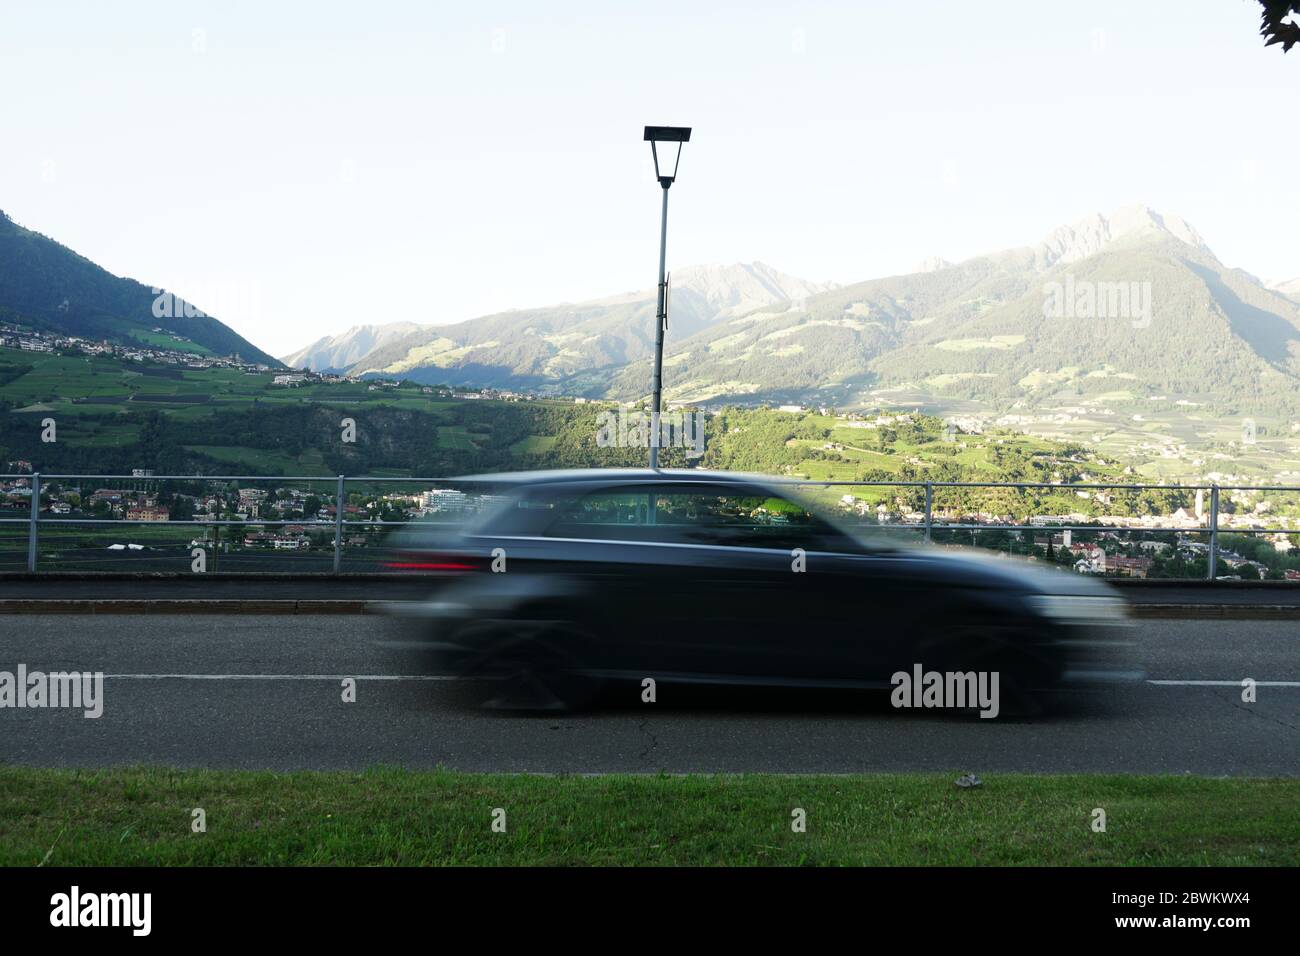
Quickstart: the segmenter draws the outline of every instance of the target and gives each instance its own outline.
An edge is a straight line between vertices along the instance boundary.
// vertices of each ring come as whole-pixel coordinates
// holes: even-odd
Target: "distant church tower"
[[[1198,521],[1204,520],[1204,489],[1198,489],[1196,493],[1195,506],[1195,515]]]

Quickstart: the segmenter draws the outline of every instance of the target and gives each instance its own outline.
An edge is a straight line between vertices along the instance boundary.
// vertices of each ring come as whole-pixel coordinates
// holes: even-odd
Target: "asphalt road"
[[[876,772],[904,770],[1167,773],[1300,777],[1300,623],[1288,621],[1140,621],[1133,631],[1135,663],[1146,670],[1146,681],[1108,690],[1052,717],[985,720],[784,697],[697,693],[684,701],[662,686],[657,704],[640,704],[638,688],[628,687],[626,702],[578,715],[522,716],[469,710],[455,703],[452,685],[423,677],[397,621],[361,616],[20,616],[0,617],[0,671],[76,669],[105,672],[104,715],[96,720],[68,710],[0,709],[0,763],[68,767],[143,764],[222,768],[363,768],[379,764],[485,771],[580,772]],[[1241,678],[1260,680],[1257,703],[1241,702]],[[342,678],[358,678],[356,702],[342,702]]]

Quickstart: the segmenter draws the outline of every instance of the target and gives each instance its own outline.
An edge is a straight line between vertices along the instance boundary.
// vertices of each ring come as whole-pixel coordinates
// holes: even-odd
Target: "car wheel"
[[[1050,681],[1048,666],[1024,646],[1025,635],[1015,629],[993,625],[951,625],[933,637],[915,644],[916,661],[928,671],[998,673],[998,715],[1035,716],[1043,713],[1042,691]]]
[[[599,693],[600,682],[580,672],[580,660],[562,647],[575,644],[577,630],[560,624],[550,624],[540,628],[527,628],[523,633],[503,628],[496,634],[488,649],[462,676],[477,685],[473,697],[477,705],[485,709],[516,711],[551,712],[581,709],[591,703]]]

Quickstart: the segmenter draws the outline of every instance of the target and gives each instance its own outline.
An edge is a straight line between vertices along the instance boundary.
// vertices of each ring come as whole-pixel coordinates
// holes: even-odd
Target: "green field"
[[[442,448],[451,449],[469,450],[475,448],[474,436],[470,434],[465,426],[439,426],[437,430],[438,445]]]
[[[1,349],[0,373],[9,368],[31,368],[13,378],[0,374],[0,398],[17,408],[42,402],[57,411],[74,412],[78,415],[119,412],[156,405],[170,413],[190,413],[194,398],[212,401],[212,407],[197,406],[205,415],[224,404],[256,401],[268,405],[336,404],[355,408],[361,404],[419,411],[434,411],[455,407],[455,403],[424,395],[418,386],[370,391],[366,383],[315,384],[289,388],[272,384],[274,372],[252,373],[223,368],[197,370],[135,363],[109,357],[79,357]],[[99,405],[72,401],[74,399],[117,398],[117,402]],[[168,336],[149,333],[148,337],[165,340],[175,346]],[[179,399],[177,403],[166,403],[167,398]]]
[[[185,445],[186,449],[203,455],[223,464],[228,464],[247,474],[264,474],[267,468],[275,469],[285,474],[318,475],[328,475],[321,452],[311,448],[296,457],[278,451],[241,446],[197,445]]]
[[[1295,865],[1300,862],[1300,781],[1179,777],[994,775],[974,790],[954,787],[955,773],[864,776],[541,776],[382,769],[360,773],[185,771],[159,769],[45,770],[0,768],[0,865],[867,865]],[[1091,829],[1096,807],[1106,810],[1106,832]],[[205,812],[206,832],[192,832],[193,809]],[[493,810],[505,810],[505,832],[492,832]],[[806,811],[806,833],[792,830],[795,809]]]
[[[510,447],[513,454],[545,454],[553,448],[556,442],[555,436],[547,436],[531,435],[515,443]]]
[[[144,344],[162,349],[170,349],[207,356],[215,355],[211,349],[187,339],[178,340],[168,333],[157,333],[148,328],[130,328],[129,333],[132,338]]]

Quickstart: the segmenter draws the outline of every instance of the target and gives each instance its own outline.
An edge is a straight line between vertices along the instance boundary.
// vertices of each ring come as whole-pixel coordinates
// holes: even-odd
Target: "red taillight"
[[[481,569],[479,564],[472,563],[461,557],[434,555],[403,555],[403,560],[384,562],[383,566],[389,570],[412,571],[435,571],[454,572],[475,571]]]

